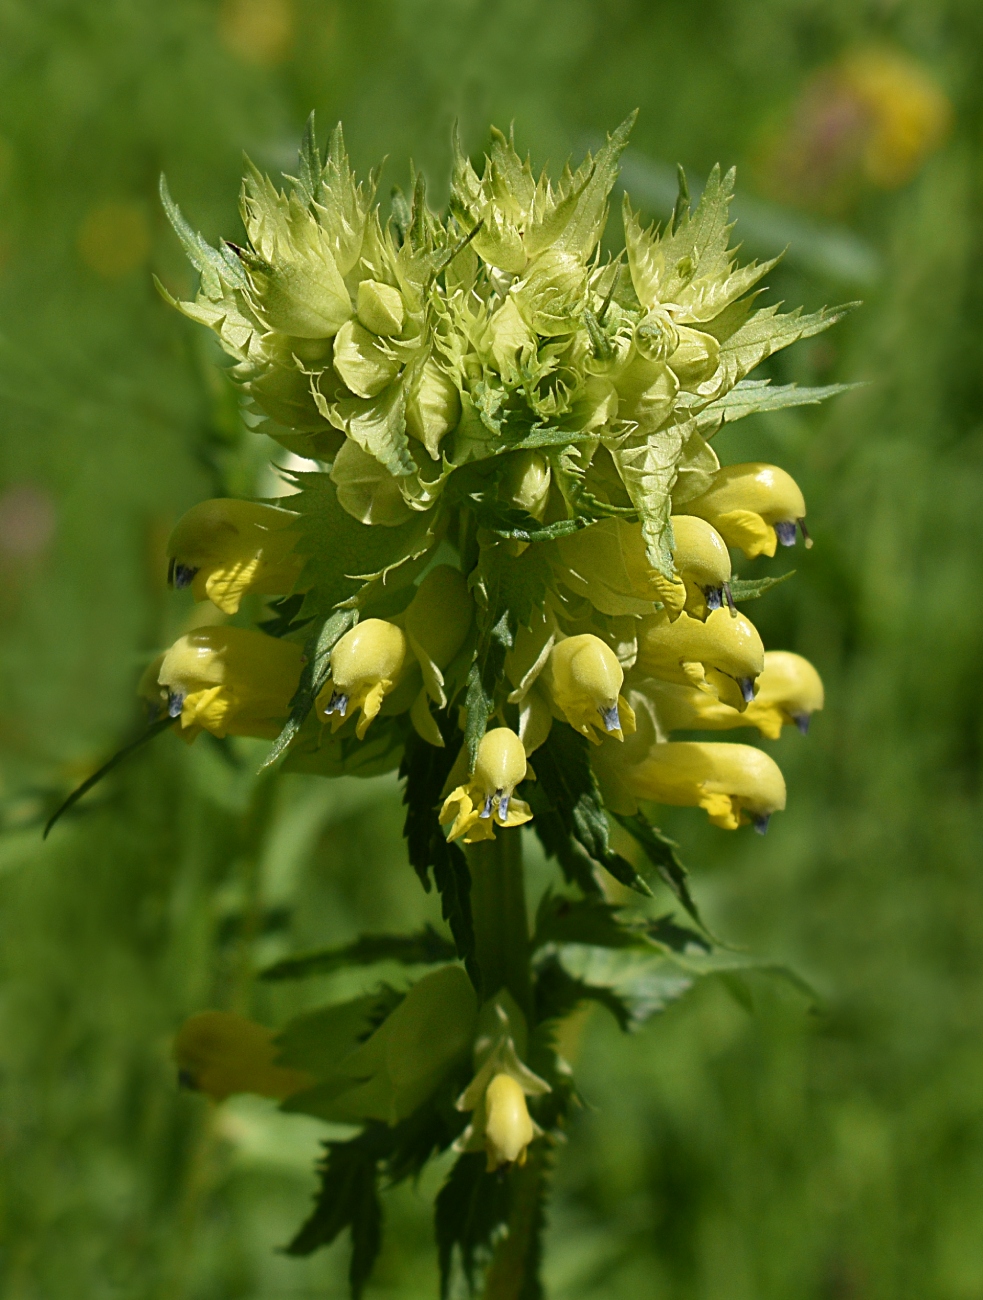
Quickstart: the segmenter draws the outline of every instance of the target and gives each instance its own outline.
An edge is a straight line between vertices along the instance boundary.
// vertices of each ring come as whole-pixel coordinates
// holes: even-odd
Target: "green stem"
[[[548,1156],[544,1141],[539,1141],[530,1148],[526,1164],[512,1171],[512,1192],[507,1235],[498,1243],[486,1274],[483,1300],[518,1300],[530,1293],[526,1286],[531,1274],[534,1279],[538,1271],[543,1212],[544,1181],[548,1170]]]
[[[481,972],[483,999],[491,998],[503,987],[507,988],[528,1018],[531,1011],[530,955],[520,832],[518,828],[507,829],[496,827],[496,838],[470,846],[468,854],[472,882],[471,899],[474,922],[477,962]]]

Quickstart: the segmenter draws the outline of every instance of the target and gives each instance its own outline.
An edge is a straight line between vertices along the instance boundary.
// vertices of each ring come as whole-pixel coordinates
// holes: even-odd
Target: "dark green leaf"
[[[281,638],[308,625],[312,619],[298,617],[305,600],[304,593],[296,593],[270,602],[269,607],[271,617],[257,623],[257,627],[269,635]]]
[[[79,785],[59,806],[47,821],[41,838],[46,839],[49,833],[58,820],[86,794],[116,767],[138,749],[161,733],[174,725],[177,719],[168,717],[156,721],[150,725],[144,733],[118,751],[91,776]]]
[[[704,929],[703,923],[689,889],[687,871],[677,854],[677,845],[656,828],[651,826],[640,814],[630,816],[614,813],[614,817],[645,851],[646,855],[663,881],[671,890],[692,918]]]
[[[732,598],[736,603],[757,598],[766,591],[792,577],[796,571],[792,570],[780,576],[771,576],[756,580],[746,580],[732,579],[729,585]]]
[[[598,901],[595,897],[579,900],[557,897],[547,893],[540,904],[533,943],[534,950],[548,944],[578,943],[615,948],[633,947],[646,944],[645,930],[619,919],[617,906]]]
[[[533,825],[548,855],[557,859],[567,879],[588,893],[597,893],[599,888],[593,877],[594,866],[602,866],[622,883],[642,894],[650,894],[650,888],[629,862],[610,847],[607,819],[589,757],[589,742],[565,723],[555,721],[547,739],[536,752],[534,765],[537,781],[522,784],[522,797],[530,801],[534,814]]]
[[[326,1144],[327,1156],[320,1168],[321,1184],[313,1212],[287,1247],[286,1254],[304,1256],[334,1241],[345,1228],[351,1228],[352,1253],[349,1271],[349,1281],[352,1300],[359,1300],[381,1247],[382,1231],[382,1213],[377,1190],[378,1161],[388,1150],[389,1137],[385,1126],[372,1126],[350,1142],[330,1142]]]
[[[426,890],[430,889],[429,871],[433,869],[434,881],[441,896],[442,914],[450,928],[456,948],[476,988],[480,988],[480,976],[474,959],[474,933],[470,897],[471,877],[464,853],[458,845],[448,843],[438,819],[442,803],[442,792],[463,740],[460,731],[445,712],[434,715],[445,739],[445,747],[441,749],[428,744],[413,732],[408,735],[400,776],[406,780],[403,801],[407,808],[404,829],[410,862]]]
[[[455,946],[428,925],[416,935],[366,935],[347,945],[284,959],[261,972],[260,978],[270,981],[292,980],[334,971],[349,966],[364,966],[390,961],[406,964],[433,964],[453,960],[456,954]]]
[[[445,1300],[450,1296],[455,1258],[459,1260],[469,1290],[473,1295],[480,1284],[480,1273],[491,1257],[494,1241],[508,1221],[510,1202],[510,1180],[508,1171],[486,1172],[485,1153],[466,1153],[461,1155],[451,1170],[436,1199],[435,1210],[435,1229],[441,1278],[441,1298]]]
[[[569,1015],[582,1001],[595,1001],[610,1011],[623,1031],[628,1031],[635,1027],[638,1019],[628,1002],[611,988],[588,983],[570,974],[555,956],[541,966],[536,975],[534,993],[537,1021],[560,1020]]]
[[[283,754],[296,736],[313,708],[315,700],[330,675],[330,653],[336,643],[355,622],[355,613],[351,610],[337,610],[324,620],[305,645],[305,657],[297,689],[291,701],[291,714],[260,769],[270,767]]]

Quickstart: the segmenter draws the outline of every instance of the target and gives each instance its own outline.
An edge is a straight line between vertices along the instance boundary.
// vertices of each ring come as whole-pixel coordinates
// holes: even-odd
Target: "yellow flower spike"
[[[302,663],[302,649],[295,643],[237,627],[205,627],[194,631],[178,639],[159,661],[157,702],[173,718],[179,718],[183,736],[191,741],[204,729],[219,737],[236,735],[275,739],[289,714],[290,702],[298,685]]]
[[[591,634],[582,634],[566,638],[553,647],[543,673],[543,678],[555,703],[571,726],[596,744],[600,744],[603,733],[621,740],[635,731],[634,713],[621,694],[624,677],[623,669],[613,651],[599,638]]]
[[[175,1038],[172,1051],[182,1085],[207,1094],[218,1103],[236,1093],[251,1093],[280,1100],[311,1087],[316,1080],[307,1072],[276,1065],[277,1050],[274,1031],[258,1023],[235,1014],[217,1011],[206,1011],[193,1016],[182,1025]]]
[[[674,539],[673,555],[675,566],[686,587],[686,601],[688,610],[699,615],[722,607],[732,576],[730,555],[723,538],[707,521],[691,513],[671,516]]]
[[[510,728],[500,727],[487,732],[480,742],[474,772],[468,781],[452,790],[445,800],[439,818],[441,826],[453,822],[448,840],[455,840],[463,836],[465,844],[494,838],[494,825],[506,827],[521,825],[531,820],[532,814],[527,804],[513,795],[514,788],[526,777],[527,765],[526,754],[521,740]]]
[[[756,681],[763,669],[764,649],[755,626],[740,613],[732,614],[727,609],[716,609],[703,622],[683,612],[671,623],[665,613],[658,614],[641,625],[636,668],[642,673],[665,681],[694,686],[710,692],[742,713],[754,698]]]
[[[168,581],[179,589],[190,586],[196,601],[210,600],[227,615],[237,613],[242,598],[248,591],[268,595],[286,595],[294,588],[303,567],[303,557],[291,554],[300,534],[290,526],[298,519],[294,513],[256,502],[231,499],[211,499],[197,504],[180,519],[167,541]]]
[[[525,1164],[528,1145],[533,1141],[536,1131],[528,1110],[524,1091],[519,1083],[508,1074],[502,1073],[494,1076],[488,1086],[485,1096],[485,1120],[484,1143],[487,1156],[487,1171],[492,1172],[506,1164],[516,1163],[520,1166]]]
[[[403,668],[407,647],[406,636],[400,628],[384,620],[372,618],[362,621],[339,640],[331,654],[331,676],[317,698],[316,709],[323,722],[331,721],[332,731],[336,731],[356,708],[362,711],[355,731],[359,739],[363,738],[372,719],[378,715],[384,698],[395,688]]]
[[[776,763],[760,749],[740,744],[694,742],[668,742],[654,745],[641,762],[619,767],[619,777],[626,788],[637,798],[670,805],[703,807],[715,825],[728,830],[750,822],[763,835],[773,812],[784,810],[786,799],[784,778]]]
[[[714,526],[728,545],[740,548],[749,559],[761,555],[774,556],[778,542],[787,547],[795,544],[797,525],[801,530],[807,548],[812,544],[804,525],[806,507],[801,491],[790,475],[778,467],[758,462],[724,466],[716,474],[712,485],[704,494],[686,503],[686,513],[701,517]]]

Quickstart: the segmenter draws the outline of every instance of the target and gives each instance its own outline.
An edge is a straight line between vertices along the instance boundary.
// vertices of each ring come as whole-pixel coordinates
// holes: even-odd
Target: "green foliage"
[[[457,950],[431,927],[427,926],[417,935],[366,935],[347,945],[283,959],[261,972],[260,978],[271,981],[300,979],[312,975],[328,973],[351,966],[371,965],[387,961],[393,961],[405,964],[436,964],[453,959]]]
[[[480,1283],[481,1270],[489,1260],[494,1242],[506,1226],[509,1210],[509,1173],[487,1173],[483,1153],[462,1154],[452,1168],[436,1199],[435,1227],[441,1278],[441,1297],[445,1300],[450,1296],[455,1258],[459,1259],[469,1291],[475,1293]]]

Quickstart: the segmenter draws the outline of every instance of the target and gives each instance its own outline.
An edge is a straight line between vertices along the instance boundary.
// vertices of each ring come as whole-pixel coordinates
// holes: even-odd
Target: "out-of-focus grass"
[[[254,790],[255,753],[161,739],[41,845],[37,823],[50,803],[138,723],[131,692],[141,664],[190,617],[187,600],[163,591],[161,543],[174,517],[204,494],[250,491],[268,449],[243,431],[209,349],[153,293],[151,269],[175,289],[191,283],[154,197],[162,167],[189,216],[210,237],[235,233],[240,151],[289,170],[304,116],[315,106],[324,125],[340,116],[361,169],[388,152],[390,179],[404,179],[411,153],[443,192],[452,119],[478,149],[488,122],[515,119],[518,139],[553,164],[642,105],[633,145],[639,164],[754,162],[761,137],[815,67],[856,44],[886,40],[924,60],[954,99],[952,140],[903,191],[863,197],[843,221],[882,268],[862,314],[790,356],[782,377],[870,381],[830,410],[767,417],[720,434],[721,459],[775,458],[805,487],[816,549],[794,556],[799,575],[753,609],[767,645],[799,649],[821,667],[830,699],[807,742],[791,735],[777,744],[791,800],[766,840],[714,831],[693,814],[669,813],[717,931],[801,969],[825,995],[822,1015],[763,985],[750,1015],[721,987],[706,987],[628,1041],[600,1016],[588,1022],[577,1063],[589,1105],[560,1155],[547,1271],[554,1297],[660,1296],[672,1300],[973,1300],[983,1292],[980,814],[981,686],[981,359],[980,12],[971,0],[900,0],[892,5],[614,0],[463,1],[193,0],[0,4],[0,395],[0,647],[3,834],[0,838],[0,1273],[11,1298],[342,1296],[345,1246],[300,1263],[274,1254],[306,1210],[316,1129],[286,1129],[262,1107],[234,1102],[216,1112],[175,1089],[167,1040],[183,1016],[206,1005],[244,1005],[273,1024],[322,989],[251,988],[248,970],[286,950],[437,915],[403,860],[396,784],[287,780],[255,836],[240,829]],[[435,1293],[427,1186],[390,1197],[390,1235],[372,1293],[406,1299]],[[802,257],[771,277],[777,296],[811,305],[856,291]]]

